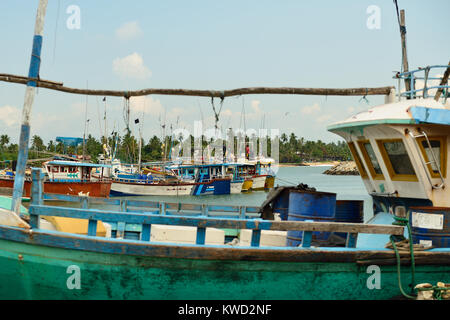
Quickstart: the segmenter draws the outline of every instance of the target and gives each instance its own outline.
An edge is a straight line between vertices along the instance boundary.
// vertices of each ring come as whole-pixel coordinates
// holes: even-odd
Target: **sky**
[[[146,88],[177,88],[211,90],[223,90],[250,86],[339,88],[370,87],[398,85],[392,77],[401,66],[401,42],[394,2],[390,0],[377,1],[353,0],[340,1],[262,0],[193,0],[189,1],[99,0],[49,0],[45,24],[40,78],[62,82],[66,86],[80,88],[122,90],[134,90]],[[239,128],[266,129],[295,134],[308,140],[339,141],[339,137],[325,130],[328,125],[384,102],[383,96],[351,97],[284,95],[249,95],[224,99],[218,125],[222,128]],[[75,95],[39,88],[32,109],[31,134],[41,136],[46,144],[57,136],[82,137],[85,131],[98,139],[105,130],[103,97]],[[406,11],[408,57],[410,69],[449,62],[450,45],[445,33],[450,27],[448,16],[450,0],[398,0],[399,7]],[[195,121],[201,121],[204,130],[214,127],[214,115],[210,98],[154,95],[131,99],[131,130],[136,136],[140,125],[145,142],[155,135],[162,137],[161,125],[193,132]],[[1,0],[0,5],[0,39],[2,43],[0,72],[27,76],[38,0]],[[8,134],[13,142],[18,142],[25,86],[1,82],[0,87],[0,134]],[[106,97],[106,131],[125,133],[125,124],[123,114],[124,98]],[[215,99],[215,108],[220,109],[220,100]],[[140,118],[138,125],[132,120]]]

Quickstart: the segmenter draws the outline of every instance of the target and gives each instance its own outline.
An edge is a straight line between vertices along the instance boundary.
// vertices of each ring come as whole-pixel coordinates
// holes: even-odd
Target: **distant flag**
[[[104,97],[102,101],[106,101],[106,97]]]

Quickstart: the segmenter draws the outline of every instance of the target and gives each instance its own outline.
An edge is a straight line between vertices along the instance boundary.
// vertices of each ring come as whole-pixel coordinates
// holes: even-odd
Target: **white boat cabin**
[[[449,165],[448,151],[450,147],[450,105],[445,96],[440,102],[424,94],[425,98],[423,97],[387,103],[357,114],[344,121],[338,122],[328,127],[328,130],[340,135],[346,140],[366,188],[369,194],[376,198],[390,199],[390,204],[395,203],[396,199],[401,199],[406,206],[413,205],[431,205],[437,207],[450,207],[450,195],[448,171]],[[386,213],[390,208],[382,208]]]
[[[74,161],[67,161],[54,160],[43,163],[44,171],[48,176],[49,181],[58,182],[86,182],[93,181],[93,177],[91,176],[91,172],[94,168],[100,170],[100,173],[107,168],[112,167],[110,166],[99,164],[86,163]],[[99,179],[101,179],[104,177],[101,173]]]

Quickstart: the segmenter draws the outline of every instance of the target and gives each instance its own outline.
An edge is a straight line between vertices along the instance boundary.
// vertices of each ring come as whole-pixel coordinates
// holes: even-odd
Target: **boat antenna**
[[[99,126],[100,140],[100,142],[103,134],[103,131],[101,121],[99,106],[98,97],[96,97],[97,116],[98,118]]]
[[[136,120],[139,125],[139,142],[138,147],[139,145],[138,164],[138,170],[139,174],[141,170],[142,154],[142,137],[143,121],[146,108],[146,99],[144,99],[144,107],[142,111],[141,121],[140,122],[139,119],[134,120],[136,124]]]
[[[103,98],[104,106],[104,137],[106,146],[108,147],[107,130],[107,114],[106,110],[107,106],[106,101],[106,97]]]
[[[135,124],[138,124],[139,137],[138,148],[138,173],[140,173],[141,169],[141,162],[142,144],[142,140],[141,125],[139,125],[139,118],[135,119]]]
[[[86,136],[87,126],[89,119],[87,119],[88,98],[88,95],[86,95],[86,97],[85,102],[86,100],[85,107],[85,124],[83,138],[83,150],[82,161],[83,163],[85,159],[86,149]],[[88,81],[86,81],[86,86],[88,89]]]
[[[53,55],[53,59],[52,63],[54,66],[56,55],[56,49],[57,37],[58,25],[60,10],[60,0],[58,0],[57,12],[56,16],[55,29],[54,38]]]

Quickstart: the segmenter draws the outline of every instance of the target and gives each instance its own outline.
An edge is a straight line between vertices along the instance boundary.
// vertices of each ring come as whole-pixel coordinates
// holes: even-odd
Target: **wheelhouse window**
[[[378,180],[384,180],[384,177],[380,166],[379,163],[372,146],[368,140],[364,141],[359,141],[359,146],[362,153],[365,161],[369,169],[371,175],[373,179]]]
[[[446,156],[447,152],[446,139],[445,137],[428,137],[430,144],[428,144],[427,139],[423,138],[418,139],[419,145],[423,156],[432,177],[435,178],[439,178],[439,169],[445,179],[446,175]],[[434,157],[436,160],[435,162]]]
[[[352,142],[348,142],[348,145],[353,158],[356,164],[357,168],[360,173],[361,177],[364,178],[368,177],[367,173],[364,167],[357,151],[354,143]]]
[[[405,181],[418,181],[416,174],[404,144],[401,139],[393,139],[389,140],[378,140],[377,143],[382,156],[388,170],[390,176],[392,180]]]

